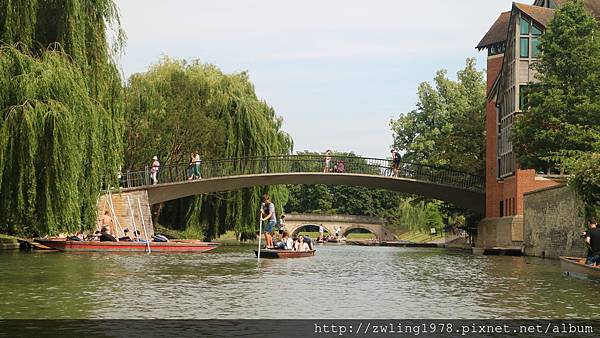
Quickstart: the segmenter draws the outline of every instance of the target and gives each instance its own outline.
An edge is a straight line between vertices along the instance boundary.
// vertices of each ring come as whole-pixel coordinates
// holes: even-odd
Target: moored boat
[[[65,252],[144,252],[148,250],[148,245],[151,252],[204,252],[212,250],[221,245],[217,243],[205,242],[194,240],[172,240],[168,242],[137,242],[129,241],[111,242],[89,241],[72,241],[64,239],[37,239],[36,242],[54,249]]]
[[[283,250],[271,249],[263,249],[259,252],[261,253],[261,258],[268,258],[273,259],[284,258],[297,258],[310,257],[315,255],[316,250],[304,251]],[[258,250],[254,250],[256,256],[258,256]]]
[[[600,267],[592,266],[585,264],[586,258],[566,257],[560,257],[561,265],[561,269],[565,272],[569,274],[571,273],[575,274],[584,275],[600,278]]]

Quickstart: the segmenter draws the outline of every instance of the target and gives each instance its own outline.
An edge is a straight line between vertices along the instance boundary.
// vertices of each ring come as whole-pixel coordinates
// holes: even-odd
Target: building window
[[[520,31],[521,35],[529,35],[530,29],[530,22],[523,17],[521,15],[520,24]]]
[[[527,85],[520,85],[519,90],[519,108],[522,112],[527,106]]]
[[[520,38],[520,57],[523,58],[528,58],[529,56],[529,38]]]
[[[500,201],[500,217],[504,217],[504,201]]]
[[[540,48],[539,50],[540,44],[540,38],[536,37],[535,37],[531,39],[531,55],[533,58],[537,58],[538,57],[540,53]]]
[[[538,36],[542,35],[542,29],[537,26],[538,25],[533,24],[532,29],[532,35],[534,35]]]

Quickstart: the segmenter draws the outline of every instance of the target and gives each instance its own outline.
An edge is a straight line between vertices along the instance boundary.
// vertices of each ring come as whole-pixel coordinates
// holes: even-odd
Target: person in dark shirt
[[[600,231],[597,227],[596,221],[592,219],[588,222],[590,228],[586,235],[586,242],[588,246],[588,255],[587,259],[586,264],[591,265],[596,265],[600,264]]]
[[[126,228],[122,231],[124,232],[124,236],[119,238],[119,241],[131,241],[131,237],[129,235],[129,230],[130,229]]]
[[[106,227],[103,227],[101,230],[100,239],[101,243],[103,241],[108,241],[117,242],[117,240],[115,237],[108,233],[108,231]]]

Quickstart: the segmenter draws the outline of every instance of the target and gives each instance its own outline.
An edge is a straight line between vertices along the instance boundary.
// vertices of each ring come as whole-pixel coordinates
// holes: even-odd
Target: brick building
[[[522,170],[518,168],[513,151],[511,136],[514,116],[522,112],[524,92],[528,83],[536,81],[535,72],[530,66],[539,56],[539,43],[547,25],[552,18],[556,9],[568,0],[535,0],[533,4],[513,3],[511,10],[501,14],[477,46],[477,50],[486,50],[488,54],[487,63],[487,78],[488,100],[486,111],[486,206],[485,219],[480,223],[477,247],[501,246],[519,246],[522,241],[523,201],[525,193],[559,184],[548,171]],[[586,6],[596,17],[600,17],[600,0],[586,0]]]

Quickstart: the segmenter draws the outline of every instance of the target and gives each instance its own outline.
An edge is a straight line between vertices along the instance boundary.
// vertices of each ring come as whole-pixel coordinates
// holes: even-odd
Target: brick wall
[[[497,122],[496,109],[496,104],[494,100],[488,100],[486,108],[486,197],[486,217],[499,217],[499,203],[502,192],[502,183],[498,182],[496,177],[497,173],[496,168],[497,164],[496,155],[497,140],[496,129]],[[489,57],[487,61],[487,90],[490,91],[501,69],[503,58],[501,54],[496,56]]]
[[[524,197],[523,250],[526,255],[532,256],[556,258],[560,256],[574,256],[581,257],[585,255],[585,245],[579,234],[584,230],[584,204],[569,187],[562,185],[526,193]]]
[[[131,232],[132,236],[134,228],[140,231],[142,238],[145,238],[144,227],[144,223],[148,237],[154,234],[154,231],[150,207],[146,190],[132,190],[120,192],[111,193],[110,198],[108,194],[101,195],[97,203],[98,219],[107,211],[113,219],[114,226],[111,232],[120,236],[123,234],[122,229],[128,228]],[[138,204],[138,199],[141,206],[141,214]],[[113,208],[110,208],[111,201]]]

